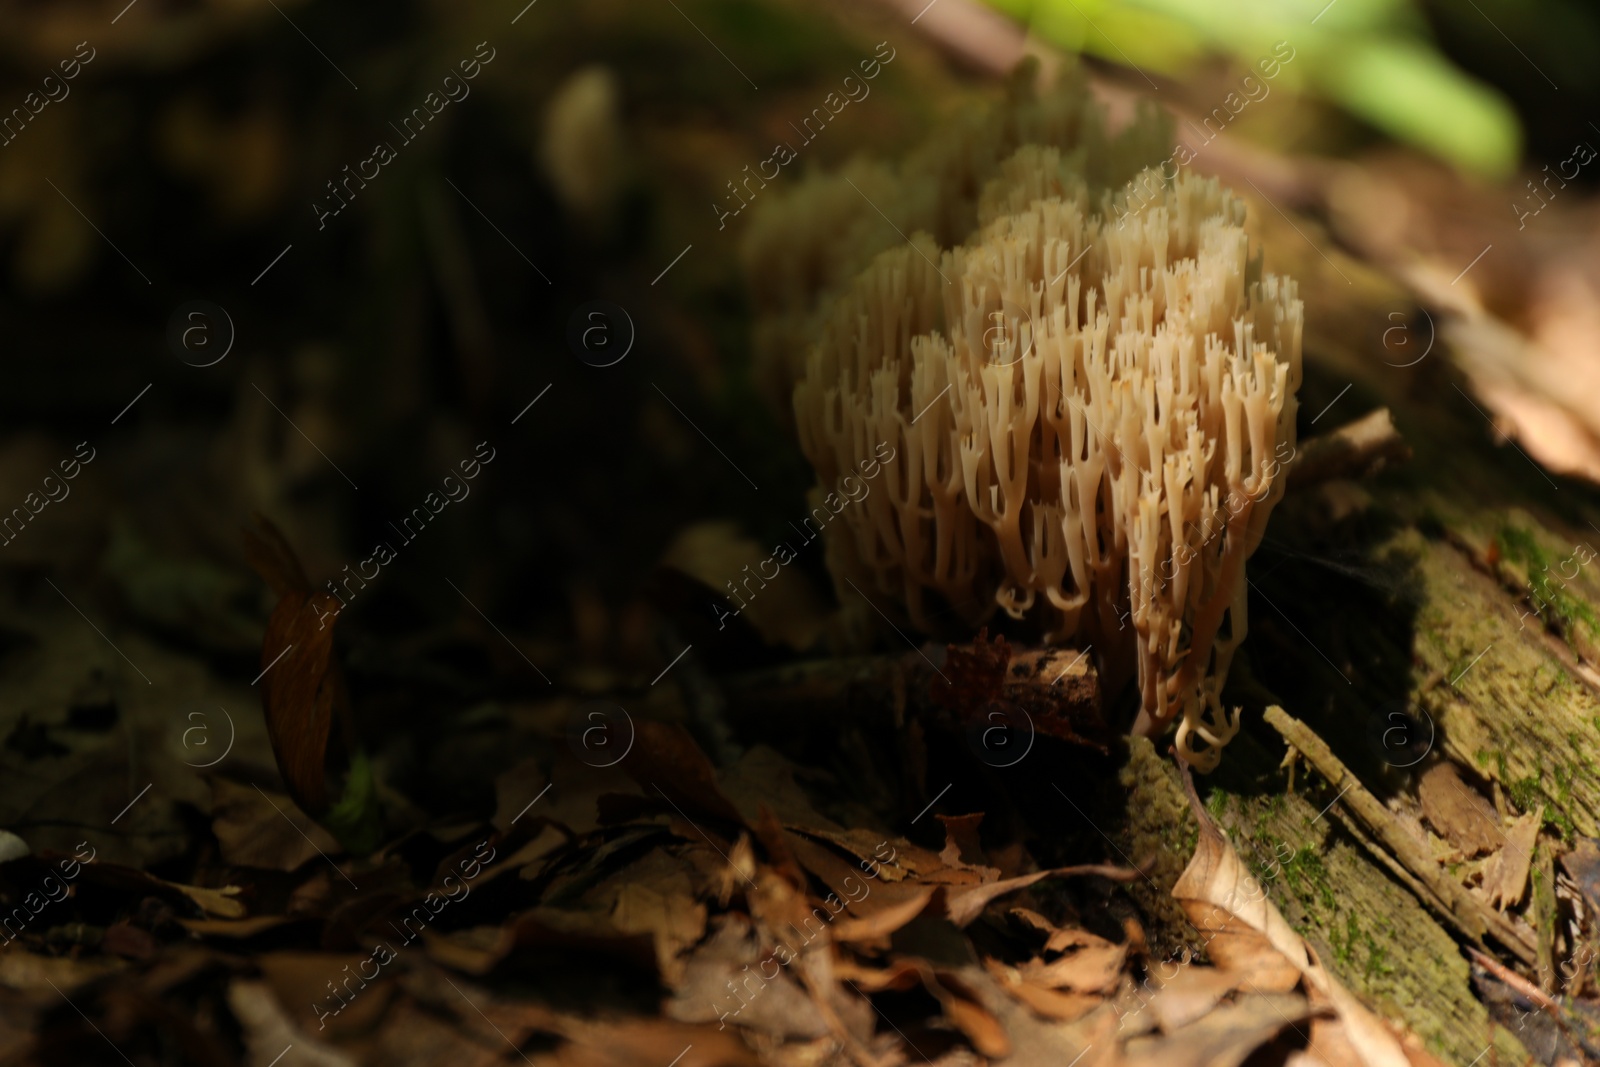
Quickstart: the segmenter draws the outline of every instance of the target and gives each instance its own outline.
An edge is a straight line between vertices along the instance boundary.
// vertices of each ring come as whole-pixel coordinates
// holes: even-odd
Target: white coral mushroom
[[[880,255],[831,306],[821,341],[812,348],[793,400],[802,447],[826,487],[882,440],[895,445],[898,459],[884,468],[884,486],[827,528],[829,561],[844,597],[846,579],[891,597],[914,625],[930,633],[948,629],[945,612],[974,627],[999,607],[1015,618],[1038,617],[1050,638],[1094,647],[1109,679],[1136,677],[1142,700],[1136,730],[1154,736],[1175,722],[1181,756],[1207,770],[1239,726],[1218,700],[1232,654],[1246,633],[1246,564],[1282,491],[1294,443],[1303,310],[1292,281],[1261,273],[1249,257],[1242,203],[1212,180],[1183,175],[1167,184],[1151,171],[1135,179],[1160,191],[1144,210],[1129,215],[1126,190],[1091,209],[1088,187],[1056,150],[1027,145],[1004,163],[979,200],[979,229],[964,245],[941,253],[926,235]]]

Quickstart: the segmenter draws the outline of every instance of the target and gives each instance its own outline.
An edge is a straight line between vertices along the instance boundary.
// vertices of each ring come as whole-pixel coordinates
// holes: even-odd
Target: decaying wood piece
[[[1289,473],[1289,489],[1293,490],[1338,477],[1350,478],[1363,477],[1374,472],[1387,462],[1402,461],[1411,457],[1410,450],[1394,424],[1388,408],[1379,408],[1334,431],[1309,438],[1301,444],[1298,456]]]

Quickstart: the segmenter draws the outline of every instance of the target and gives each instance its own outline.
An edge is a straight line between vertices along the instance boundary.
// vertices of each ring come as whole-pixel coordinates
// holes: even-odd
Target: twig
[[[1560,1004],[1531,983],[1490,956],[1469,946],[1465,949],[1474,962],[1535,1005],[1560,1019]]]
[[[1569,1028],[1566,1015],[1559,1003],[1526,979],[1490,956],[1469,946],[1465,949],[1472,961],[1511,989],[1547,1014],[1575,1050],[1587,1050],[1587,1046]]]
[[[1263,718],[1335,788],[1343,791],[1339,805],[1383,847],[1368,846],[1381,861],[1394,861],[1404,868],[1418,897],[1474,942],[1482,946],[1485,934],[1491,934],[1528,966],[1535,964],[1535,948],[1504,916],[1470,895],[1465,888],[1440,870],[1437,862],[1395,824],[1386,808],[1335,755],[1324,740],[1303,723],[1289,715],[1280,706],[1268,707]]]

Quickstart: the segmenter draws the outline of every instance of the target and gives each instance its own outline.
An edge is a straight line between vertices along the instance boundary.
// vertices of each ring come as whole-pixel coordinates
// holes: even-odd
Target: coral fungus
[[[1128,182],[1100,184],[1116,167],[1095,166],[1079,139],[1069,151],[1054,143],[1023,143],[993,165],[976,193],[974,227],[952,248],[924,231],[878,255],[845,286],[823,296],[813,343],[792,394],[801,448],[828,489],[873,442],[891,441],[900,458],[885,468],[883,489],[828,529],[829,565],[847,603],[847,581],[885,595],[924,633],[979,625],[997,609],[1039,622],[1048,639],[1092,646],[1110,683],[1136,678],[1142,700],[1135,730],[1154,736],[1176,722],[1179,752],[1206,770],[1239,726],[1218,698],[1233,652],[1246,633],[1246,565],[1284,488],[1284,467],[1293,454],[1303,312],[1292,281],[1264,273],[1249,253],[1244,204],[1210,178],[1128,175],[1161,193],[1128,212]],[[1073,130],[1102,129],[1080,86],[1073,86]],[[1134,145],[1153,140],[1147,128],[1122,136]]]

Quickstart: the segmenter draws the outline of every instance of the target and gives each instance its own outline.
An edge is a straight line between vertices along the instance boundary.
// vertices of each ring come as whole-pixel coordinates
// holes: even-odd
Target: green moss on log
[[[1472,994],[1468,963],[1451,934],[1355,840],[1339,828],[1303,795],[1274,792],[1243,795],[1212,787],[1204,801],[1280,911],[1343,983],[1378,1011],[1413,1030],[1446,1062],[1472,1062],[1492,1040],[1501,1063],[1522,1063],[1528,1055],[1512,1033],[1491,1025],[1486,1009]],[[1159,757],[1148,740],[1133,739],[1121,779],[1130,792],[1123,847],[1136,856],[1163,849],[1151,877],[1160,893],[1141,883],[1130,887],[1150,918],[1151,952],[1162,956],[1184,946],[1198,950],[1199,941],[1170,897],[1170,888],[1190,857],[1197,832],[1172,762]]]

